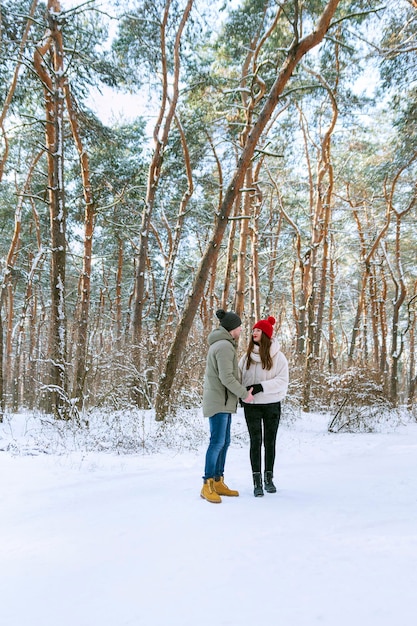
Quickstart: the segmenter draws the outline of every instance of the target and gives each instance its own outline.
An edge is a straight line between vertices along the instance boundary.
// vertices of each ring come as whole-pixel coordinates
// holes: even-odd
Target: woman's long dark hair
[[[272,369],[273,363],[272,358],[270,353],[271,339],[263,332],[262,332],[259,344],[259,353],[262,365],[262,368],[268,370]],[[252,362],[251,354],[256,344],[254,343],[252,335],[247,349],[246,355],[247,359],[246,369],[249,369]]]

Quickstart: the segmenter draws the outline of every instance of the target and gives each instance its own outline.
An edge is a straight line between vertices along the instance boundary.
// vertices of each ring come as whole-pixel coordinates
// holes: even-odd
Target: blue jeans
[[[218,478],[224,475],[224,469],[227,451],[230,444],[231,420],[231,413],[218,413],[209,418],[210,428],[210,442],[206,453],[205,466],[205,471],[204,480],[211,478]]]

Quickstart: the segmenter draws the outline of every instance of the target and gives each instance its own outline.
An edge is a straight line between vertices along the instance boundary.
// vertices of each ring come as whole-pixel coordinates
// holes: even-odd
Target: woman
[[[274,325],[276,321],[274,317],[270,316],[266,319],[262,319],[253,326],[252,335],[246,354],[239,360],[239,368],[242,384],[248,389],[252,387],[252,392],[254,399],[251,404],[243,403],[245,416],[250,438],[250,459],[252,468],[254,485],[254,497],[264,496],[262,481],[261,464],[262,442],[264,446],[264,482],[265,490],[269,493],[276,493],[276,488],[273,482],[273,475],[275,459],[276,438],[281,414],[281,402],[287,394],[289,378],[287,359],[281,351],[280,346],[276,338],[272,338]]]

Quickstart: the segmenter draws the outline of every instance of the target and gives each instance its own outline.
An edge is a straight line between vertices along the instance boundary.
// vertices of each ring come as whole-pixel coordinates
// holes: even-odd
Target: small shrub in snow
[[[185,450],[197,450],[207,439],[208,422],[202,416],[200,410],[185,410],[165,422],[156,422],[154,412],[130,407],[121,410],[97,409],[82,413],[78,421],[69,421],[57,420],[52,416],[37,413],[7,414],[0,430],[0,450],[8,451],[14,455],[43,454],[66,454],[74,451],[93,452],[108,452],[122,454],[149,454],[165,448],[179,452]]]

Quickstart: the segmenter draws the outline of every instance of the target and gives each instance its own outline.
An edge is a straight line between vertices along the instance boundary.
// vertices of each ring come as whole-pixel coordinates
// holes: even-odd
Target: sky
[[[275,475],[278,492],[254,499],[248,453],[247,435],[241,408],[233,419],[232,442],[226,465],[225,483],[241,492],[239,498],[224,498],[221,504],[211,504],[199,497],[209,426],[197,408],[164,429],[150,418],[126,413],[97,415],[83,433],[70,424],[50,423],[46,417],[27,414],[7,415],[0,427],[0,539],[0,606],[4,626],[202,626],[244,626],[280,624],[287,626],[390,626],[414,621],[417,580],[417,423],[381,426],[377,433],[328,434],[329,415],[302,414],[280,424]],[[128,454],[131,437],[142,444]]]
[[[131,122],[139,116],[148,118],[150,130],[158,107],[157,103],[150,104],[149,95],[145,86],[137,93],[132,94],[116,91],[104,84],[100,89],[92,88],[88,101],[88,105],[98,116],[103,123],[109,125],[119,122]],[[352,86],[355,93],[372,97],[377,85],[378,72],[371,73],[367,72],[365,76],[361,76]],[[68,10],[75,7],[88,7],[88,1],[78,0],[60,0],[62,10]],[[114,8],[109,0],[97,0],[95,6],[103,11],[103,20],[105,14],[114,15]],[[117,26],[116,21],[109,19],[109,38],[115,35]],[[241,0],[230,0],[231,7],[236,7]]]
[[[88,100],[88,105],[98,116],[103,123],[108,125],[120,121],[127,122],[132,121],[141,115],[146,115],[148,107],[147,104],[147,96],[142,92],[135,94],[122,93],[111,88],[103,84],[100,89],[92,88],[90,92],[90,96]],[[83,7],[88,8],[88,3],[81,0],[60,0],[62,11],[77,7]],[[99,8],[110,16],[114,14],[114,8],[109,0],[100,0],[95,3],[95,7]],[[115,34],[117,25],[115,21],[109,20],[109,38]]]

